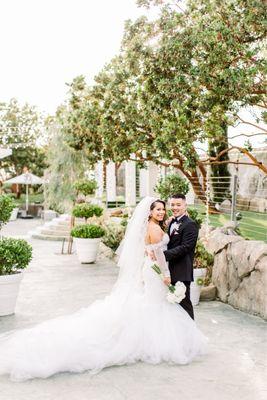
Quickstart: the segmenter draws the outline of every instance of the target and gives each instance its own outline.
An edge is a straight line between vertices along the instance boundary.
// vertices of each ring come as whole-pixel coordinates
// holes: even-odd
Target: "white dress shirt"
[[[170,233],[171,234],[172,234],[174,230],[178,230],[179,226],[179,222],[181,219],[185,214],[184,212],[184,214],[178,217],[176,217],[177,219],[177,223],[175,220],[175,222],[171,224]]]

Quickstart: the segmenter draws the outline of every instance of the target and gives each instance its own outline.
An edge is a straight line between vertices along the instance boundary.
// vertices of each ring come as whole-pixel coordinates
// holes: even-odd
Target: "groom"
[[[192,319],[194,319],[194,313],[192,304],[190,298],[190,285],[193,280],[193,262],[195,249],[198,236],[198,228],[196,223],[191,219],[187,215],[186,209],[187,205],[185,196],[182,194],[173,194],[170,199],[170,207],[173,214],[173,218],[170,223],[168,228],[168,232],[170,239],[167,250],[164,251],[165,257],[169,263],[169,267],[171,278],[165,278],[165,284],[175,284],[178,280],[184,283],[186,287],[186,297],[179,303],[182,306]]]

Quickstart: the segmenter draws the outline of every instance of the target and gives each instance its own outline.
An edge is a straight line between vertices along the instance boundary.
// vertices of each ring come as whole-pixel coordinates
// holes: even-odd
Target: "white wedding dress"
[[[95,373],[106,367],[117,365],[129,364],[141,361],[153,364],[164,362],[179,364],[187,364],[205,351],[206,339],[198,329],[195,323],[188,315],[179,304],[172,304],[166,301],[167,288],[158,275],[151,267],[152,261],[147,257],[143,256],[140,282],[135,286],[135,275],[131,276],[132,283],[130,292],[126,279],[121,279],[110,295],[71,315],[60,317],[46,321],[31,328],[9,332],[0,336],[0,374],[9,374],[12,380],[21,381],[37,377],[46,378],[58,372],[81,372],[87,370]],[[164,234],[160,247],[165,248],[169,240],[168,235]]]

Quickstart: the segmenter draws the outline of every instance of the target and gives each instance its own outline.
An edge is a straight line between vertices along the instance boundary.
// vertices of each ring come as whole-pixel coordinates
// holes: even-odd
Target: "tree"
[[[59,212],[69,212],[71,209],[77,193],[74,184],[77,180],[85,177],[86,173],[89,169],[89,164],[87,159],[85,150],[76,151],[67,144],[67,140],[68,136],[66,132],[62,127],[65,123],[67,114],[65,107],[59,107],[55,117],[50,117],[46,122],[47,132],[48,130],[49,142],[47,152],[47,159],[48,167],[45,172],[45,175],[47,182],[44,187],[45,202],[47,207],[55,210]]]
[[[96,78],[95,85],[87,90],[87,95],[82,94],[80,102],[74,116],[70,115],[69,122],[72,133],[70,144],[76,148],[90,148],[91,162],[100,158],[120,161],[132,159],[138,162],[153,161],[159,164],[178,168],[190,181],[196,194],[201,198],[205,198],[207,172],[206,165],[222,165],[230,163],[226,156],[232,150],[238,150],[249,157],[247,164],[256,166],[267,173],[267,167],[258,162],[248,149],[229,145],[225,139],[225,126],[236,123],[239,109],[248,105],[263,107],[266,103],[265,73],[267,64],[262,56],[262,42],[266,32],[264,25],[265,7],[261,0],[227,0],[223,2],[212,0],[200,0],[188,1],[186,8],[181,9],[180,2],[152,1],[141,0],[139,4],[149,6],[151,2],[161,6],[161,13],[157,20],[150,22],[143,17],[134,22],[127,21],[121,53],[110,62]],[[210,142],[211,154],[204,160],[200,158],[196,148],[198,142],[203,143]],[[218,143],[225,143],[224,149],[218,149]],[[77,125],[77,114],[80,120]]]
[[[0,145],[12,148],[12,155],[2,160],[1,165],[9,174],[22,174],[24,166],[28,168],[31,172],[41,176],[46,165],[45,160],[45,132],[43,128],[43,123],[41,115],[37,112],[36,108],[27,104],[21,106],[16,99],[12,99],[7,103],[0,103]]]

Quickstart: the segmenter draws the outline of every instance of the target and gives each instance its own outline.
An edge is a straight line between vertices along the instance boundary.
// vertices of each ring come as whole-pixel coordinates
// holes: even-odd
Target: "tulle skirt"
[[[195,322],[190,318],[180,305],[168,303],[165,298],[166,288],[153,273],[149,278],[149,283],[156,278],[155,285],[146,285],[146,278],[143,292],[139,292],[123,301],[118,291],[71,315],[48,320],[31,328],[9,332],[0,336],[0,374],[9,374],[12,380],[21,381],[37,377],[46,378],[58,372],[81,372],[87,370],[96,373],[108,366],[130,364],[139,361],[154,364],[165,362],[179,364],[187,364],[205,352],[207,340],[197,327]],[[157,292],[160,287],[161,295]],[[147,274],[151,273],[148,269]]]

